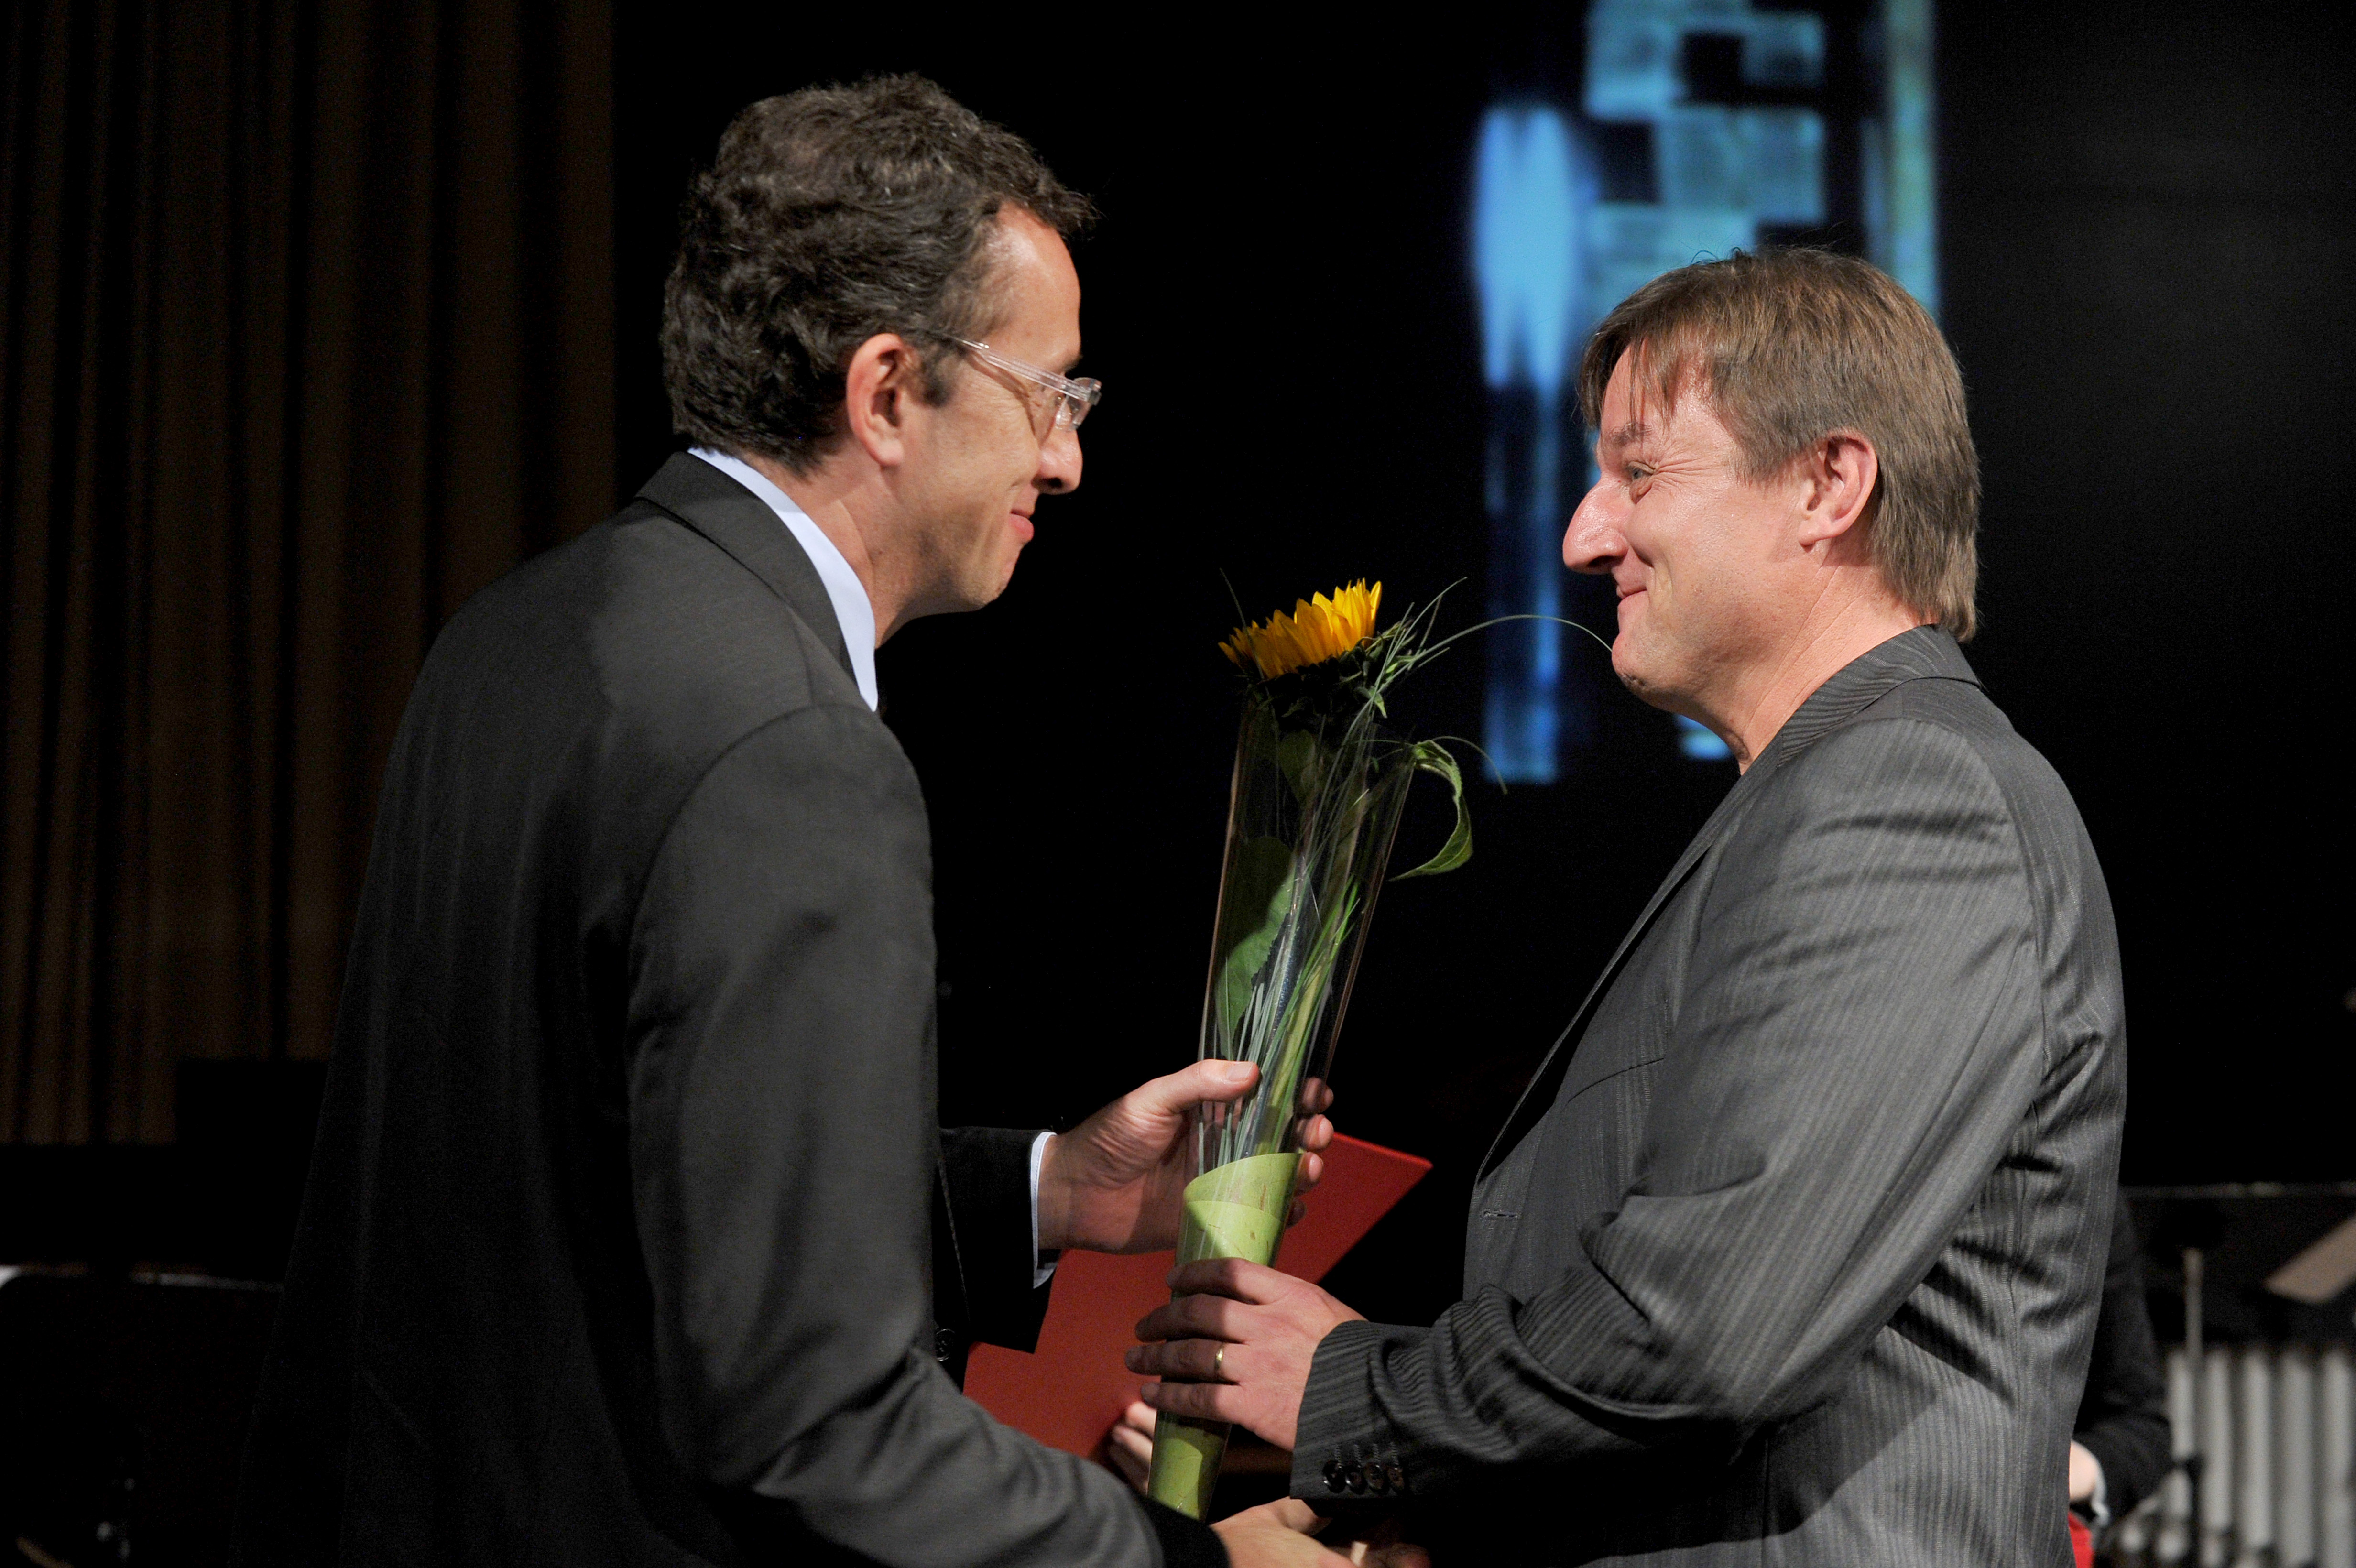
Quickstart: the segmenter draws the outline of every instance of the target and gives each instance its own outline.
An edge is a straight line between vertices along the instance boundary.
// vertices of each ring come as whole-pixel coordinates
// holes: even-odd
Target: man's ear
[[[1847,537],[1862,542],[1864,526],[1870,522],[1875,506],[1879,475],[1878,453],[1869,440],[1858,432],[1843,429],[1821,437],[1800,460],[1804,515],[1801,540],[1804,547]]]
[[[920,397],[921,365],[913,346],[896,334],[885,333],[868,338],[855,350],[846,370],[845,420],[849,437],[880,467],[892,468],[900,465],[905,459],[905,419],[911,406]]]

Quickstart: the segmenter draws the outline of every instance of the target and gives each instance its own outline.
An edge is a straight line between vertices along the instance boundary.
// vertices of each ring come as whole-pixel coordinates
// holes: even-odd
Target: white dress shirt
[[[872,710],[881,706],[875,666],[876,629],[872,600],[846,558],[812,519],[776,484],[741,458],[697,446],[690,453],[721,470],[766,503],[803,549],[819,576],[845,641],[858,689]],[[1055,1272],[1055,1260],[1040,1260],[1038,1245],[1038,1200],[1044,1153],[1051,1133],[1041,1132],[1032,1145],[1029,1165],[1032,1250],[1034,1260],[1034,1288],[1044,1285]]]
[[[783,490],[753,466],[734,456],[703,447],[691,449],[691,454],[718,468],[767,503],[811,561],[827,593],[847,646],[858,690],[872,710],[881,705],[875,668],[876,627],[872,602],[859,578],[839,549]]]

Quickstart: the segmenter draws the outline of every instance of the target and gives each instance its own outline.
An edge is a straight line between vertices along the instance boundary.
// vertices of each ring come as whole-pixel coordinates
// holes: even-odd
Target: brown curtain
[[[413,674],[434,631],[463,598],[525,556],[590,524],[614,504],[611,24],[603,0],[358,0],[314,5],[198,0],[17,0],[0,36],[0,1143],[168,1140],[174,1063],[184,1057],[324,1056],[382,765]]]

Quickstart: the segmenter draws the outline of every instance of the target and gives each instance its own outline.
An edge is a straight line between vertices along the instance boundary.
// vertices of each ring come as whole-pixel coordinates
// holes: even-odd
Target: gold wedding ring
[[[1215,1357],[1213,1371],[1213,1381],[1224,1381],[1223,1369],[1225,1350],[1226,1347],[1225,1343],[1220,1343]]]

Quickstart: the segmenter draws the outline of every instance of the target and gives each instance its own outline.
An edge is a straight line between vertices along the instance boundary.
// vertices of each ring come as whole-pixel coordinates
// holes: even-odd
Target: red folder
[[[989,1345],[975,1346],[969,1363],[965,1392],[998,1418],[1050,1445],[1081,1455],[1091,1455],[1146,1381],[1121,1364],[1139,1319],[1170,1298],[1167,1280],[1175,1254],[1166,1252],[1122,1257],[1083,1252],[1066,1253],[1059,1265],[1037,1350],[1033,1355]],[[1429,1160],[1339,1135],[1324,1156],[1324,1179],[1306,1200],[1307,1212],[1282,1242],[1276,1267],[1302,1279],[1318,1281],[1430,1170]]]

